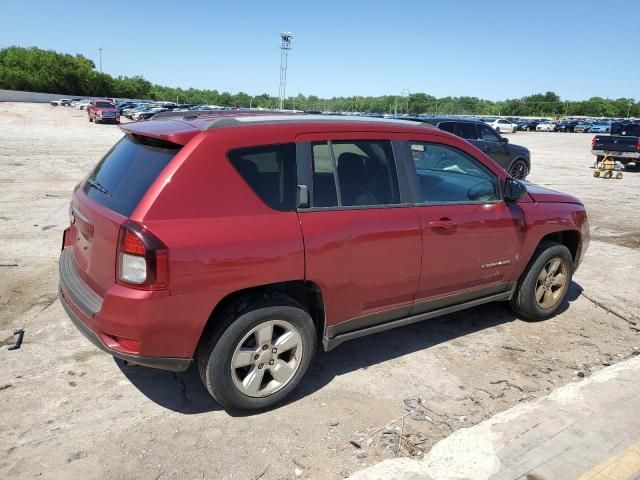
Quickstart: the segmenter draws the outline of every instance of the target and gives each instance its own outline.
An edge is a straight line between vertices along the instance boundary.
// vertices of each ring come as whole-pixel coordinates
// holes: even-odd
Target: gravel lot
[[[71,190],[121,135],[116,126],[89,124],[84,111],[43,105],[2,103],[0,107],[0,184],[3,192],[0,208],[0,379],[0,478],[167,479],[207,478],[216,479],[342,478],[365,466],[396,455],[418,455],[455,430],[472,425],[514,405],[547,395],[551,390],[633,355],[640,346],[640,302],[637,276],[640,266],[640,216],[637,212],[640,171],[627,171],[622,181],[592,178],[589,134],[520,133],[509,135],[511,141],[531,149],[534,168],[529,180],[579,196],[588,206],[593,240],[583,265],[574,278],[568,308],[548,322],[530,323],[517,319],[505,305],[494,304],[350,342],[331,352],[319,354],[307,380],[289,404],[258,416],[230,416],[209,398],[193,369],[181,375],[125,365],[98,351],[71,325],[57,300],[57,261]],[[21,350],[7,351],[17,327],[27,330]],[[403,420],[377,430],[418,406]]]

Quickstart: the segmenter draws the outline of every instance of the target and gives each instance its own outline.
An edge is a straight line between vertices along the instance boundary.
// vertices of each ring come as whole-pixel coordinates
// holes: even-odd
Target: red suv
[[[223,407],[256,411],[280,402],[298,385],[320,345],[327,351],[347,340],[493,301],[509,301],[517,315],[535,321],[551,317],[564,301],[572,277],[589,243],[588,221],[582,203],[570,196],[514,180],[485,154],[461,138],[419,122],[326,116],[237,114],[202,117],[177,112],[160,119],[120,126],[125,135],[75,189],[70,207],[71,226],[65,231],[60,259],[60,299],[72,321],[96,346],[119,358],[147,366],[183,372],[194,361],[208,390]]]

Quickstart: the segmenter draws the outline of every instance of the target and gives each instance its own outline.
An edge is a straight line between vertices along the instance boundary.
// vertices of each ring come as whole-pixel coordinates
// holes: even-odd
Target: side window
[[[458,122],[456,125],[456,129],[455,134],[462,138],[469,140],[477,140],[478,138],[476,127],[476,124],[469,122]]]
[[[313,207],[352,206],[367,206],[400,204],[400,197],[396,169],[390,141],[377,141],[363,140],[361,141],[338,141],[312,144],[313,166]]]
[[[441,122],[438,126],[439,129],[446,131],[450,133],[454,133],[455,135],[455,129],[456,123],[454,122]]]
[[[282,211],[288,211],[295,210],[296,192],[296,151],[295,144],[283,144],[237,149],[229,152],[228,156],[232,164],[247,183],[260,198],[271,208]]]
[[[478,125],[479,131],[479,138],[482,140],[492,142],[500,142],[499,138],[488,126],[484,125]]]
[[[498,201],[497,178],[478,161],[469,155],[455,148],[446,145],[424,142],[409,142],[410,147],[419,183],[420,203],[481,203]]]

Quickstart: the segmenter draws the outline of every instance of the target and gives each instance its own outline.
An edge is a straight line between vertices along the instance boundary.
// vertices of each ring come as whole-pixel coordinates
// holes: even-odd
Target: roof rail
[[[219,117],[238,115],[266,115],[274,114],[274,111],[259,111],[247,109],[237,109],[235,110],[184,110],[180,111],[170,110],[157,113],[151,118],[155,120],[159,119],[168,118],[182,117],[186,120],[192,120],[201,117],[212,116],[210,117],[221,116]]]
[[[321,122],[341,122],[350,123],[391,124],[413,126],[422,126],[426,128],[434,128],[433,126],[424,123],[408,120],[371,117],[328,115],[305,114],[301,115],[291,114],[277,114],[273,115],[252,115],[236,116],[230,115],[215,119],[203,127],[203,130],[234,126],[284,123]]]

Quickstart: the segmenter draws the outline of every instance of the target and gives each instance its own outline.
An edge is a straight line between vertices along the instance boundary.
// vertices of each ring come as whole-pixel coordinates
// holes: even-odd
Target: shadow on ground
[[[334,377],[374,365],[421,350],[427,349],[441,343],[485,329],[509,323],[518,319],[509,307],[507,302],[483,305],[467,310],[346,342],[330,352],[320,351],[297,391],[288,399],[287,403],[292,403],[312,394],[330,383]],[[121,360],[116,360],[117,365],[134,386],[152,401],[170,410],[185,414],[197,414],[221,409],[202,384],[196,367],[193,363],[187,372],[175,373],[143,367],[125,365]],[[576,283],[572,281],[566,302],[561,308],[560,313],[565,311],[580,295],[583,289]],[[246,415],[240,412],[228,412],[232,415]]]

